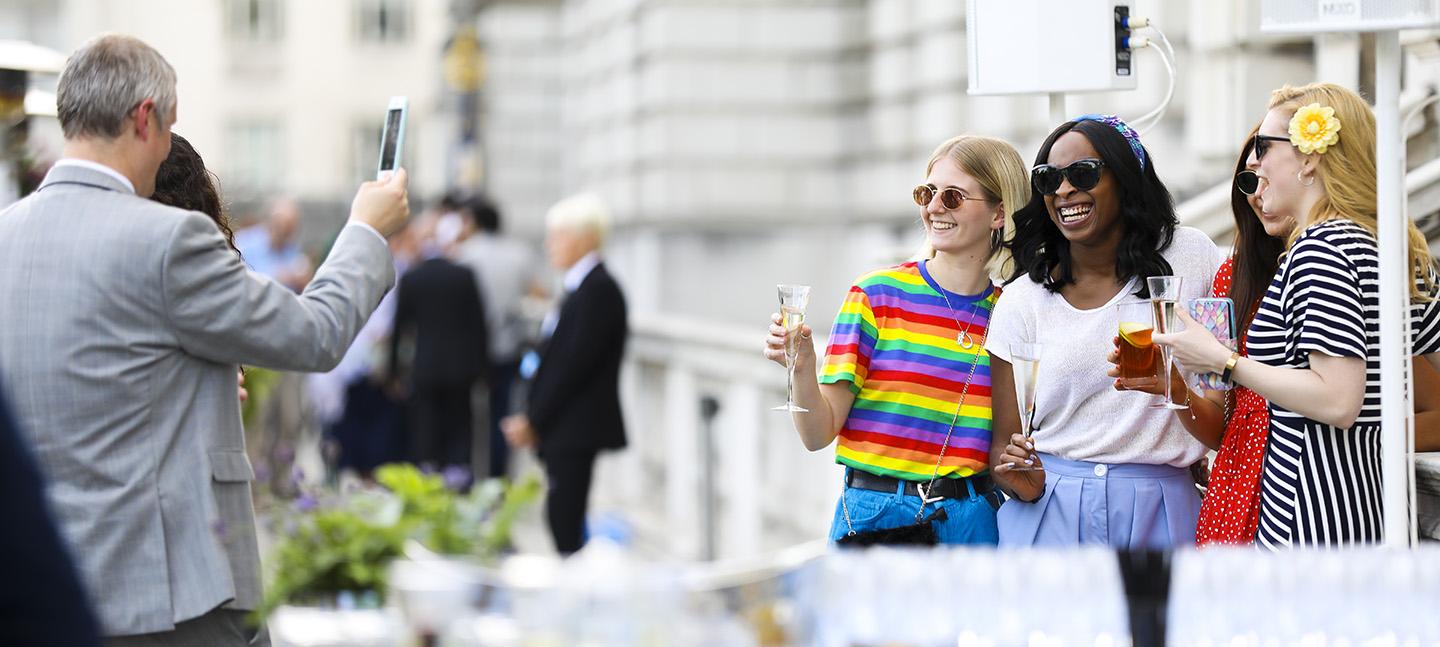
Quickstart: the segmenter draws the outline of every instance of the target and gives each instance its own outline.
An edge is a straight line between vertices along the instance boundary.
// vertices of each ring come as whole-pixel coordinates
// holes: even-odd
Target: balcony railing
[[[807,452],[792,427],[789,414],[769,410],[785,401],[785,370],[761,356],[763,327],[749,330],[681,317],[633,316],[627,358],[620,378],[630,447],[600,461],[591,506],[598,512],[619,514],[634,527],[636,543],[649,552],[679,559],[709,559],[754,556],[825,536],[832,516],[843,470],[833,461],[833,450]],[[816,338],[817,349],[823,349],[824,338]]]

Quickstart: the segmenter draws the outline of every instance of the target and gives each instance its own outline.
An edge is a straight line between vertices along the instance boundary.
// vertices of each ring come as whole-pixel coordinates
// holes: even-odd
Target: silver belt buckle
[[[917,493],[922,502],[922,505],[927,505],[944,499],[944,496],[938,496],[930,497],[925,484],[917,482],[916,487]]]

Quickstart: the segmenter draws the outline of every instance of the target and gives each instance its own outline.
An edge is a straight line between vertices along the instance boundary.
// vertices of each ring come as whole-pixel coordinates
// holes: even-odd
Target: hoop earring
[[[992,231],[990,246],[992,252],[999,250],[1001,248],[1003,241],[1003,231],[997,229]]]
[[[1309,176],[1310,181],[1308,183],[1304,182],[1303,171],[1297,171],[1297,182],[1303,186],[1308,187],[1313,186],[1315,182],[1315,178],[1313,175]]]

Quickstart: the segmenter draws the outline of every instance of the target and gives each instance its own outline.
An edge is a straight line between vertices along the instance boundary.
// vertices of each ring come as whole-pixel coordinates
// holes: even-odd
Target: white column
[[[694,559],[699,557],[701,543],[699,538],[701,493],[699,476],[703,467],[700,463],[701,451],[696,380],[692,370],[680,363],[669,363],[667,369],[662,396],[664,404],[664,422],[667,463],[665,470],[666,491],[665,506],[670,554],[683,559]]]
[[[1316,80],[1335,83],[1358,91],[1360,79],[1361,37],[1359,33],[1326,33],[1315,36],[1315,54]]]
[[[719,471],[724,480],[715,493],[724,499],[725,517],[720,525],[723,535],[718,538],[719,557],[739,557],[759,555],[762,549],[762,502],[760,449],[761,415],[772,413],[762,404],[760,386],[743,378],[728,387],[716,427],[717,445],[722,453]]]
[[[1413,424],[1413,412],[1405,386],[1411,381],[1409,361],[1410,349],[1409,301],[1410,271],[1408,264],[1408,231],[1404,213],[1403,175],[1404,167],[1399,111],[1400,59],[1401,55],[1398,31],[1376,33],[1377,204],[1379,220],[1380,345],[1383,485],[1385,544],[1392,546],[1409,546],[1408,480],[1411,473],[1407,448]]]

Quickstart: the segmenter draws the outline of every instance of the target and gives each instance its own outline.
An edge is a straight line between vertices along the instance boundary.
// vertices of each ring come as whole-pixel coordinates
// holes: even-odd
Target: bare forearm
[[[1422,413],[1417,413],[1415,417],[1415,452],[1435,452],[1440,451],[1440,411],[1430,411]]]
[[[1175,411],[1175,415],[1187,432],[1211,450],[1219,450],[1225,431],[1225,423],[1223,405],[1224,392],[1215,392],[1222,400],[1218,403],[1210,399],[1209,395],[1192,391],[1177,369],[1172,374],[1172,382],[1171,387],[1172,401],[1178,404],[1188,404],[1190,409]]]
[[[853,396],[847,383],[819,385],[814,364],[802,364],[796,366],[793,395],[796,404],[809,411],[792,413],[792,421],[805,447],[811,451],[818,451],[829,446],[837,436],[853,402]]]
[[[1312,358],[1312,368],[1305,369],[1270,366],[1248,358],[1240,358],[1232,375],[1236,382],[1249,388],[1273,404],[1322,423],[1342,428],[1350,427],[1358,416],[1364,398],[1365,380],[1364,360],[1357,358],[1335,358],[1326,356],[1325,361],[1345,362],[1342,371],[1317,371],[1313,365],[1322,358],[1318,354]]]

